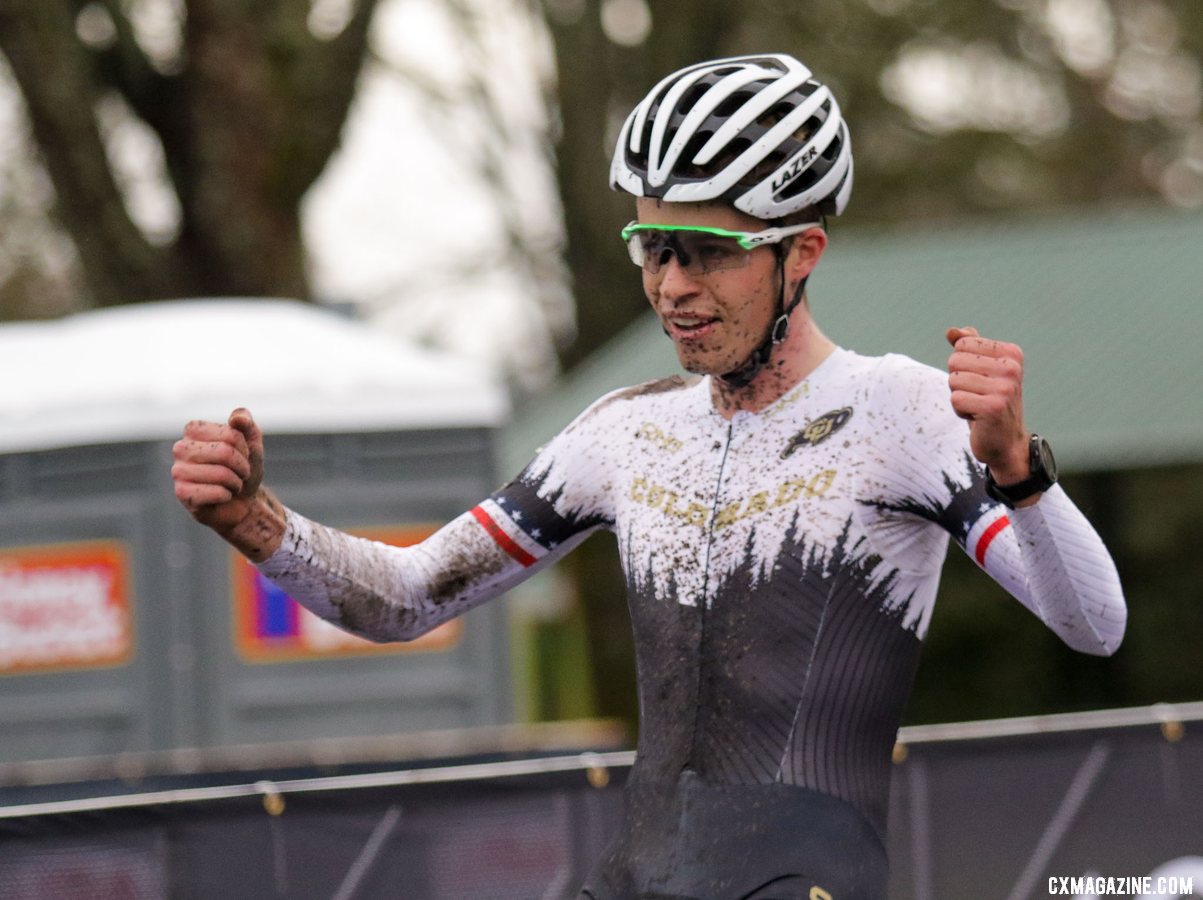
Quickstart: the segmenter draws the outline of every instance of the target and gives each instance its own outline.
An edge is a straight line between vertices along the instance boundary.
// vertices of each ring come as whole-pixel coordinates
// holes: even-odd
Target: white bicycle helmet
[[[678,202],[723,201],[754,217],[772,220],[812,206],[825,216],[843,212],[851,192],[853,164],[848,130],[830,89],[813,79],[809,69],[790,55],[770,54],[728,58],[691,65],[661,80],[632,111],[620,132],[611,167],[610,186],[631,194]]]

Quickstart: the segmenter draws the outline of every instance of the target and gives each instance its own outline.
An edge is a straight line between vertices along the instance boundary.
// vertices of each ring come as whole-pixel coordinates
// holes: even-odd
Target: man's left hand
[[[946,337],[953,350],[948,362],[951,403],[955,413],[969,422],[971,449],[975,457],[989,468],[996,482],[1002,485],[1017,483],[1029,476],[1028,448],[1029,434],[1024,423],[1022,392],[1023,370],[1023,352],[1017,345],[981,337],[974,327],[948,328]]]

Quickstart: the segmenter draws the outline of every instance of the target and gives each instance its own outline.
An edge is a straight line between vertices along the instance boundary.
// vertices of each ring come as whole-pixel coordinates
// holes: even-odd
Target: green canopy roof
[[[1203,460],[1203,216],[1176,212],[1098,210],[1077,217],[1045,218],[954,230],[860,234],[834,229],[829,247],[808,288],[812,312],[820,327],[838,344],[866,354],[901,352],[942,369],[950,351],[942,336],[949,325],[973,325],[986,335],[1019,343],[1026,356],[1025,400],[1028,425],[1053,440],[1063,470],[1095,470]],[[517,470],[543,442],[593,400],[610,389],[680,371],[672,348],[650,312],[562,380],[559,388],[526,404],[505,432],[501,455],[507,474]],[[640,289],[632,271],[632,290]]]

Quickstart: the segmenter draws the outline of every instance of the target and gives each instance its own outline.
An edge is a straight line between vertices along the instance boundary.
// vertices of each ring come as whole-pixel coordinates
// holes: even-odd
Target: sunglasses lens
[[[633,233],[627,242],[631,260],[650,274],[657,274],[673,255],[677,257],[679,264],[690,275],[701,275],[717,270],[741,267],[747,264],[750,252],[739,245],[736,239],[703,232],[647,230]]]
[[[653,256],[651,244],[654,236],[662,236],[662,233],[642,232],[637,232],[630,235],[627,241],[628,250],[631,261],[636,265],[653,272],[658,271],[659,263],[653,261]]]

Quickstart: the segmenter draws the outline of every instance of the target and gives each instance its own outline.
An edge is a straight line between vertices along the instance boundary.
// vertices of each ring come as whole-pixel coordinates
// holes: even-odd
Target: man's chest
[[[785,413],[756,416],[738,414],[730,422],[715,416],[649,416],[631,424],[623,452],[621,479],[614,486],[616,529],[634,579],[672,580],[692,603],[713,590],[716,581],[737,567],[750,565],[768,571],[782,555],[832,547],[859,527],[861,474],[872,465],[873,450],[865,430],[871,421],[851,403],[829,408],[815,403]]]

